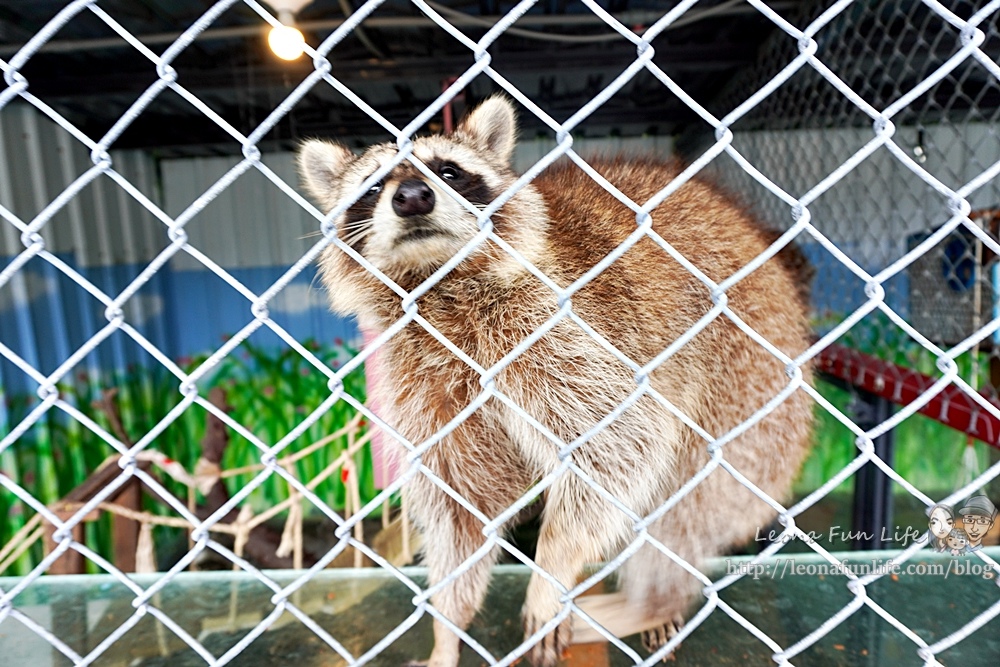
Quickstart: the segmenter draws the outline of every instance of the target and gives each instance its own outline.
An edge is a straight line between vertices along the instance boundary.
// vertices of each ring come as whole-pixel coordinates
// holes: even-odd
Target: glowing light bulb
[[[303,34],[297,29],[289,25],[283,25],[281,26],[272,28],[268,36],[268,44],[275,55],[282,59],[290,61],[298,59],[303,53],[305,44]]]

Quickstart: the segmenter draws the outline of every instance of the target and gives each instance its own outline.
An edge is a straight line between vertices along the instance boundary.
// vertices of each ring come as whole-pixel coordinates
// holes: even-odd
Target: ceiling
[[[636,59],[635,47],[600,21],[580,1],[552,0],[538,4],[514,26],[525,33],[502,35],[490,49],[493,67],[557,120],[566,120]],[[433,23],[408,2],[388,0],[330,52],[333,76],[398,126],[405,125],[439,94],[446,79],[460,75],[475,62],[470,50]],[[100,137],[156,79],[155,66],[89,10],[73,17],[22,69],[31,93],[57,109],[92,137]],[[289,64],[276,58],[265,45],[266,24],[249,6],[237,1],[174,61],[179,83],[243,133],[251,132],[313,69],[307,56]],[[744,3],[741,8],[696,20],[667,32],[654,41],[656,63],[699,102],[708,103],[754,58],[762,42],[776,29],[773,23]],[[166,154],[232,152],[240,147],[201,111],[169,89],[160,94],[117,141],[115,146],[155,148]],[[671,133],[696,120],[695,114],[646,71],[627,84],[578,130],[592,135]],[[264,143],[286,145],[305,135],[334,135],[363,142],[386,133],[354,104],[326,83],[319,83],[270,133]],[[208,2],[194,0],[108,0],[99,7],[159,55],[177,35],[204,14]],[[68,3],[54,0],[0,0],[0,57],[6,60]],[[318,46],[345,17],[363,4],[349,0],[315,0],[296,17],[310,45]],[[463,20],[461,30],[474,41],[488,30],[473,23],[474,19],[492,21],[515,5],[495,0],[441,0],[450,17]],[[612,0],[600,3],[631,27],[647,26],[674,4],[648,0]],[[456,106],[482,98],[498,88],[483,74],[472,82]],[[536,119],[522,115],[526,135],[546,129]],[[716,3],[698,4],[686,20]]]
[[[565,120],[608,85],[636,59],[636,47],[606,26],[579,0],[542,0],[489,48],[492,67],[559,122]],[[329,53],[333,77],[399,127],[406,124],[439,95],[448,78],[459,76],[476,62],[470,50],[404,0],[388,0]],[[733,107],[733,91],[749,80],[764,81],[773,74],[761,70],[762,53],[773,54],[767,66],[776,71],[797,54],[796,42],[746,2],[702,0],[653,41],[655,63],[698,103],[721,115]],[[22,69],[31,93],[66,116],[91,137],[101,137],[157,78],[154,64],[112,31],[95,13],[87,9],[71,19]],[[236,2],[172,62],[181,85],[242,133],[250,133],[314,70],[308,57],[289,63],[277,59],[266,46],[266,23],[245,2]],[[710,130],[690,108],[648,72],[642,70],[575,130],[586,135],[678,134]],[[115,143],[115,147],[145,147],[165,156],[237,152],[240,145],[193,105],[172,90],[162,91]],[[333,86],[321,81],[263,139],[264,148],[289,148],[302,136],[335,136],[362,144],[387,133]],[[206,0],[101,0],[100,8],[156,53],[162,54],[182,30],[200,18],[211,4]],[[0,58],[7,60],[68,3],[60,0],[0,0]],[[431,5],[457,22],[468,39],[479,40],[496,18],[513,9],[514,3],[495,0],[439,0]],[[347,16],[363,5],[357,0],[315,0],[296,17],[309,45],[318,46]],[[600,0],[599,4],[639,33],[676,3],[657,0]],[[829,3],[773,0],[768,5],[799,26]],[[456,112],[499,88],[490,78],[480,74],[456,102]],[[522,114],[522,136],[552,132],[529,114]],[[440,129],[440,117],[429,128]],[[891,38],[887,31],[875,37]]]

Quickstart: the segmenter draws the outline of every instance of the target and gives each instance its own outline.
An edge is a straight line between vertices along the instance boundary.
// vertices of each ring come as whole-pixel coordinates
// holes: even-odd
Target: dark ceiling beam
[[[25,20],[20,15],[5,7],[0,6],[0,39],[7,40],[11,40],[18,39],[26,41],[32,37],[35,31],[25,25]]]
[[[152,68],[127,73],[84,66],[78,71],[69,70],[64,63],[57,69],[45,67],[40,71],[25,71],[31,93],[50,101],[85,96],[117,94],[139,94],[155,82],[155,73]],[[636,57],[630,46],[545,53],[542,57],[536,52],[505,52],[496,58],[495,67],[504,75],[513,74],[580,71],[620,72]],[[422,78],[438,82],[443,75],[461,73],[474,63],[471,55],[401,58],[384,61],[367,60],[334,61],[332,75],[342,82],[396,81]],[[295,63],[286,67],[271,65],[208,70],[180,69],[178,83],[193,92],[233,90],[252,78],[255,89],[276,88],[288,90],[289,82],[295,86],[312,71],[311,63]],[[665,45],[658,48],[654,60],[669,73],[682,72],[711,72],[730,68],[744,63],[754,55],[754,47],[748,44],[718,44],[709,49],[698,45]],[[540,58],[544,59],[544,67],[540,67]]]
[[[184,154],[225,153],[238,154],[241,147],[209,119],[204,117],[147,112],[139,116],[112,147],[121,149],[136,148]],[[290,122],[294,124],[296,137],[319,136],[336,137],[365,144],[373,140],[385,140],[389,137],[356,108],[332,107],[324,109],[293,110],[294,120],[286,119],[261,142],[261,146],[287,145],[297,139],[287,136]],[[665,98],[654,104],[637,105],[626,98],[613,98],[582,123],[581,130],[586,133],[589,128],[599,128],[602,133],[613,127],[625,134],[642,133],[653,126],[662,134],[669,134],[678,123],[690,121],[695,115],[677,100]],[[413,108],[379,109],[387,118],[401,128],[423,109],[419,100]],[[522,137],[531,137],[539,133],[550,135],[552,131],[531,115],[525,114],[519,120]],[[545,108],[556,118],[570,117],[584,101],[565,99]],[[106,128],[87,114],[81,114],[77,119],[79,129],[90,136],[99,136]],[[257,112],[259,118],[265,117],[266,109]]]
[[[587,26],[607,26],[600,17],[588,12],[579,14],[562,14],[554,15],[528,14],[518,19],[517,28],[533,28]],[[123,48],[128,46],[119,37],[88,39],[62,39],[52,40],[41,47],[41,52],[76,52]],[[196,37],[196,41],[227,40],[250,37],[262,37],[266,32],[267,24],[258,20],[254,24],[208,28]],[[361,24],[368,29],[384,28],[392,30],[433,28],[440,29],[434,21],[422,16],[371,16]],[[625,25],[651,25],[664,16],[664,11],[633,11],[622,12],[617,18]],[[493,24],[504,18],[499,15],[484,16],[476,15],[461,16],[449,15],[448,20],[453,26],[463,28],[483,28],[484,23]],[[346,19],[301,21],[297,26],[305,32],[319,33],[324,37],[341,26]],[[167,45],[172,43],[181,35],[180,31],[135,35],[147,46]],[[748,4],[730,8],[725,12],[706,17],[706,21],[741,15],[759,16],[758,10]],[[0,57],[8,57],[19,50],[24,44],[0,44]],[[796,1],[771,2],[771,7],[776,10],[796,5]]]

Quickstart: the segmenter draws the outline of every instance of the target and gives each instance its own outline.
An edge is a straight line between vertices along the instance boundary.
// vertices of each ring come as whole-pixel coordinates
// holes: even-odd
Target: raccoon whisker
[[[371,224],[374,220],[372,217],[343,224],[337,228],[341,230],[352,231]],[[318,237],[323,235],[323,230],[314,230],[298,237],[299,240]]]
[[[345,230],[344,238],[350,238],[358,236],[366,235],[370,233],[374,230],[374,226],[369,225],[361,228]]]
[[[363,229],[343,235],[344,242],[351,245],[371,234],[372,230],[370,229]]]
[[[351,247],[367,236],[373,231],[373,227],[369,227],[350,234],[343,238],[343,242]]]
[[[472,203],[472,204],[477,210],[481,212],[488,208],[490,204]],[[503,214],[498,211],[492,213],[490,217],[494,218],[494,219],[503,217]]]
[[[479,231],[478,220],[468,219],[467,218],[462,220],[469,223],[468,229],[474,233]],[[486,204],[472,203],[478,210],[483,211],[490,204]],[[498,212],[494,212],[490,217],[495,221],[503,218],[502,214]]]
[[[346,223],[339,226],[338,229],[346,230],[350,230],[359,228],[373,224],[374,218],[367,218]]]
[[[339,230],[345,238],[360,238],[371,232],[374,228],[370,221],[365,224],[353,224],[344,226]]]

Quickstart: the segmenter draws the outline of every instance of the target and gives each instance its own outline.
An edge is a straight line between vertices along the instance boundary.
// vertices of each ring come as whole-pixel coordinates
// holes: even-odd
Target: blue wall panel
[[[209,270],[176,270],[167,264],[125,306],[126,320],[171,359],[189,358],[217,350],[228,337],[253,320],[248,301]],[[107,323],[104,305],[47,262],[35,258],[19,271],[28,299],[16,298],[10,284],[1,288],[6,292],[0,302],[0,341],[42,373],[48,376]],[[315,279],[315,267],[306,268],[271,304],[271,318],[301,342],[312,338],[324,344],[357,339],[354,322],[330,315],[325,305],[325,295]],[[105,341],[72,372],[123,371],[135,366],[147,366],[157,362],[126,334],[118,331]],[[144,267],[136,264],[79,268],[70,253],[59,257],[109,296],[116,296]],[[259,294],[284,274],[284,266],[230,269],[234,278]],[[0,385],[8,395],[36,392],[37,384],[10,362],[0,363]],[[250,337],[255,345],[277,349],[286,345],[266,326]],[[6,266],[13,258],[0,258],[0,266]]]
[[[217,350],[231,336],[253,320],[248,300],[209,270],[174,269],[168,263],[126,305],[126,320],[172,359],[185,359]],[[0,341],[47,375],[106,324],[103,305],[46,262],[35,259],[21,270],[31,299],[25,304],[0,299]],[[301,342],[312,338],[325,345],[340,341],[355,342],[358,336],[354,322],[328,313],[325,291],[316,277],[316,267],[308,267],[270,303],[271,318]],[[862,283],[816,243],[801,248],[817,271],[813,287],[813,308],[818,317],[835,319],[848,315],[865,302]],[[103,343],[82,365],[92,370],[123,370],[156,362],[127,336],[119,332]],[[144,267],[138,264],[76,269],[111,296],[120,292]],[[284,274],[286,267],[229,268],[229,273],[254,293],[261,293]],[[35,392],[36,386],[10,364],[0,365],[0,380],[7,392]],[[887,303],[905,318],[908,313],[906,276],[901,274],[887,285]],[[276,349],[286,346],[269,328],[261,327],[249,340],[258,346]],[[72,254],[60,257],[76,268]],[[881,267],[863,267],[874,273]],[[4,266],[11,258],[0,260]]]

